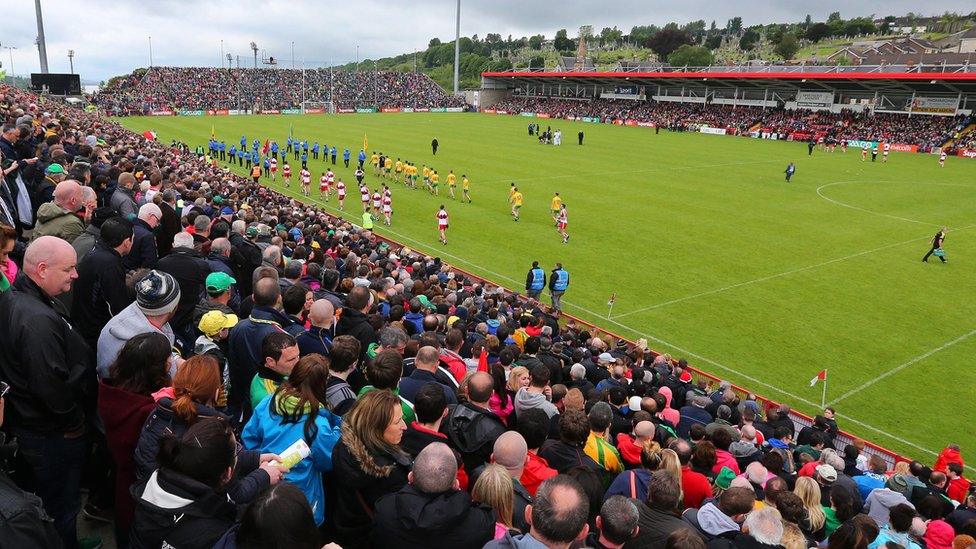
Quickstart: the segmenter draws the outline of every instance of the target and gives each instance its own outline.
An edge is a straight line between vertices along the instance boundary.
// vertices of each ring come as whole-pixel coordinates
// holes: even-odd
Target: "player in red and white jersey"
[[[290,186],[291,170],[290,166],[286,161],[283,165],[283,178],[285,186]]]
[[[569,235],[567,231],[568,221],[568,214],[566,204],[563,203],[557,216],[556,223],[557,221],[557,231],[563,238],[563,242],[564,244],[568,243]]]
[[[335,176],[334,172],[330,169],[329,168],[325,174],[327,180],[330,187],[334,185],[335,181]]]
[[[940,154],[940,158],[939,161],[940,167],[944,167],[945,162],[947,157],[947,152],[943,149]]]
[[[867,144],[862,145],[861,154],[861,161],[865,163],[869,150],[869,148]]]
[[[382,206],[382,196],[378,190],[375,190],[372,196],[372,202],[374,211],[378,216],[381,210]]]
[[[303,168],[300,172],[301,181],[302,189],[304,196],[308,197],[311,178],[311,173],[307,169]]]
[[[391,226],[392,206],[392,194],[388,187],[384,185],[385,190],[384,191],[382,199],[382,209],[384,217],[384,222],[387,226]]]
[[[883,162],[887,162],[888,155],[890,151],[890,143],[886,142],[883,146]]]
[[[840,142],[841,149],[843,153],[847,153],[847,139],[841,139]]]
[[[344,202],[346,194],[346,185],[340,178],[336,185],[338,201],[339,203],[339,209],[342,210],[344,209]]]
[[[446,246],[447,242],[446,232],[449,226],[449,216],[443,204],[442,204],[436,215],[438,221],[439,241]]]
[[[328,202],[330,191],[330,187],[328,179],[325,173],[323,172],[320,178],[320,198],[324,198]]]
[[[270,161],[270,170],[273,181],[276,181],[276,175],[278,167],[278,162],[276,157],[272,157]]]
[[[364,212],[369,210],[370,193],[368,189],[365,185],[361,185],[360,188],[361,200]]]

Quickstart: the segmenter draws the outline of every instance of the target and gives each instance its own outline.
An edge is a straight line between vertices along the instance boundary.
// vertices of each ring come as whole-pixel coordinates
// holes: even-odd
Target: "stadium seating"
[[[387,107],[401,108],[405,107],[420,108],[462,107],[463,100],[447,94],[425,74],[388,71],[347,72],[324,69],[224,69],[209,67],[186,68],[178,67],[153,67],[114,79],[96,96],[96,104],[107,112],[115,114],[141,114],[156,110],[209,110],[213,109],[272,110],[299,108],[303,100],[311,102],[334,102],[336,108]]]
[[[24,141],[0,141],[5,158],[26,160],[8,180],[36,195],[63,170],[91,187],[101,208],[93,211],[78,183],[63,182],[48,206],[64,228],[90,222],[70,246],[49,233],[24,248],[27,225],[9,186],[0,184],[1,219],[16,225],[19,276],[8,283],[9,263],[0,266],[0,376],[13,386],[5,401],[8,426],[21,440],[22,468],[35,473],[32,486],[55,521],[6,476],[7,462],[0,459],[0,498],[18,509],[0,517],[0,530],[11,547],[59,546],[58,535],[73,545],[83,475],[88,493],[85,515],[98,517],[98,493],[114,489],[116,534],[132,534],[133,546],[246,547],[286,534],[300,547],[321,547],[325,530],[344,547],[566,547],[532,540],[582,537],[588,522],[601,525],[584,546],[606,546],[612,520],[620,547],[702,547],[704,538],[737,547],[867,547],[860,529],[906,540],[915,510],[922,516],[910,533],[924,539],[976,532],[976,499],[961,473],[964,461],[958,446],[948,445],[930,468],[854,440],[840,430],[830,407],[812,421],[768,401],[644,348],[476,277],[204,160],[185,143],[159,143],[94,113],[8,87],[0,87],[0,119],[20,126]],[[669,104],[643,114],[617,103],[599,106],[599,116],[656,116],[669,124],[720,124],[746,128],[761,111]],[[96,351],[87,352],[79,310],[102,301],[111,285],[128,305],[113,317],[107,304]],[[135,240],[162,250],[156,269],[124,273],[121,255],[134,251]],[[86,469],[86,417],[93,418],[96,403],[105,437],[103,458]],[[198,106],[232,97],[205,94],[203,81],[190,77],[179,85],[197,94]],[[901,119],[881,117],[863,125],[867,132],[892,132]],[[96,388],[92,356],[113,363]],[[254,280],[255,290],[235,304],[228,293]],[[422,385],[406,404],[401,375]],[[177,325],[182,305],[206,315]],[[126,203],[138,213],[135,229],[120,218]],[[70,318],[59,302],[67,287],[74,289]],[[103,339],[118,341],[123,351],[106,358]],[[532,502],[532,525],[512,512]],[[552,107],[580,114],[580,103],[553,103]],[[240,409],[235,393],[258,403]],[[293,347],[290,373],[278,372]],[[108,473],[109,461],[119,464],[114,482]],[[915,131],[933,131],[930,121],[921,121]],[[0,246],[8,246],[11,230],[3,230]],[[391,76],[387,86],[402,87],[401,77]],[[774,113],[768,124],[790,124]],[[159,98],[173,92],[157,83]],[[140,88],[133,76],[122,87]],[[74,280],[76,250],[82,257]],[[279,458],[292,467],[284,476]]]
[[[742,134],[758,125],[764,133],[777,134],[783,138],[794,133],[809,134],[817,138],[832,138],[838,140],[857,140],[899,143],[918,146],[920,151],[928,151],[943,145],[954,135],[958,128],[967,125],[966,117],[923,116],[888,113],[861,114],[846,110],[839,113],[803,110],[765,109],[755,107],[673,102],[644,102],[615,99],[578,100],[572,99],[515,97],[493,105],[492,109],[515,113],[525,112],[548,113],[552,118],[595,117],[604,120],[636,120],[674,129],[685,129],[700,125],[726,128],[735,134]]]

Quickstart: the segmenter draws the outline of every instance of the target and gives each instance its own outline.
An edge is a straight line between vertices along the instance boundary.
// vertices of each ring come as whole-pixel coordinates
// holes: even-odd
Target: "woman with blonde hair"
[[[806,518],[798,524],[805,535],[818,541],[822,541],[827,537],[825,528],[826,518],[821,501],[822,494],[819,484],[813,479],[809,477],[798,477],[795,485],[794,492],[803,502],[807,512]]]
[[[473,488],[471,493],[473,501],[488,505],[494,510],[495,524],[494,539],[502,539],[513,527],[513,518],[514,496],[512,479],[505,468],[497,464],[488,464],[480,475]]]
[[[530,381],[530,377],[528,369],[522,366],[515,366],[510,370],[508,377],[507,388],[513,396],[520,389],[529,385]]]
[[[411,464],[410,458],[400,447],[403,433],[406,429],[399,397],[390,390],[375,389],[362,395],[344,417],[341,428],[342,434],[333,451],[333,482],[336,494],[334,521],[337,541],[342,547],[348,549],[367,546],[376,502],[383,495],[396,492],[406,484]]]
[[[640,467],[622,472],[612,482],[605,495],[604,500],[614,495],[622,495],[629,498],[635,498],[641,501],[646,501],[649,482],[654,471],[662,469],[665,462],[665,456],[659,444],[652,439],[647,439],[643,443],[640,455],[641,463]],[[680,465],[678,471],[678,478],[680,486]],[[677,461],[677,454],[673,456]]]

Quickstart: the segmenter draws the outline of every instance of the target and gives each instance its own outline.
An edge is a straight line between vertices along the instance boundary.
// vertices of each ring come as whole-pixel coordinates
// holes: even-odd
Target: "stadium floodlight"
[[[74,74],[73,67],[73,58],[75,53],[73,49],[69,49],[67,53],[69,60],[70,70],[70,74]]]
[[[232,69],[233,67],[232,66],[233,56],[230,52],[226,54],[227,63],[227,67],[228,69]]]
[[[17,49],[17,47],[13,46],[3,46],[3,48],[8,50],[10,61],[10,70],[11,78],[13,77],[14,73],[14,66],[12,54],[12,51]]]
[[[460,50],[459,46],[460,34],[460,20],[461,0],[457,0],[456,17],[456,31],[455,48],[453,92],[455,96],[459,94],[459,64]]]
[[[38,48],[41,72],[45,74],[49,72],[46,50],[46,43],[43,24],[41,5],[40,0],[35,0],[35,5],[37,29],[37,33],[36,44]]]
[[[251,48],[253,52],[254,66],[255,70],[257,67],[257,58],[258,48],[257,44],[254,41],[250,42],[250,48]]]

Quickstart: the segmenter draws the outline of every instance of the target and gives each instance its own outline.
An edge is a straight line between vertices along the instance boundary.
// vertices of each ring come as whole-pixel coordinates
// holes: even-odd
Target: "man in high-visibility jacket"
[[[543,269],[539,265],[538,261],[534,261],[531,268],[527,274],[525,290],[528,297],[534,299],[538,299],[542,291],[546,286],[546,275]]]
[[[556,263],[555,268],[551,271],[549,279],[549,286],[552,303],[552,308],[561,313],[561,298],[567,289],[569,284],[569,275],[567,271],[563,269],[561,263]]]

